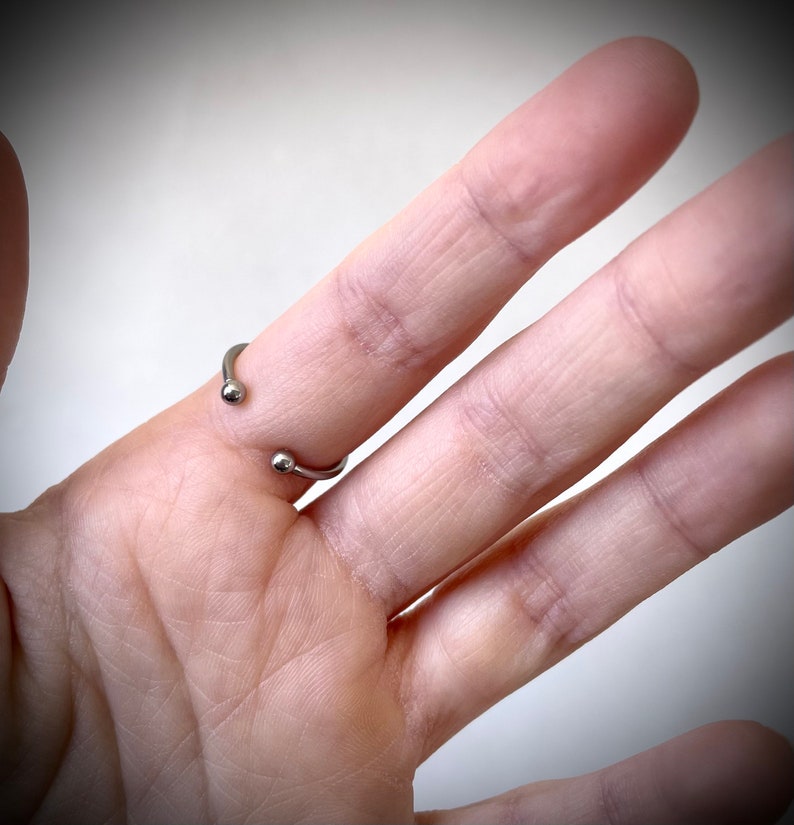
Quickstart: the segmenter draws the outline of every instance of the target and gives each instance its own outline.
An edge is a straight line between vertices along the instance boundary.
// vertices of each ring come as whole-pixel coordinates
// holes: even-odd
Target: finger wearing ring
[[[291,473],[300,477],[313,480],[328,480],[338,475],[345,467],[348,460],[348,455],[334,466],[327,468],[312,468],[303,466],[297,462],[292,452],[286,449],[280,449],[272,454],[270,462],[273,469],[280,474],[287,474]],[[243,402],[247,393],[245,385],[234,376],[234,363],[236,358],[249,344],[241,343],[230,348],[223,357],[222,368],[223,384],[221,390],[221,397],[227,404],[236,406]]]

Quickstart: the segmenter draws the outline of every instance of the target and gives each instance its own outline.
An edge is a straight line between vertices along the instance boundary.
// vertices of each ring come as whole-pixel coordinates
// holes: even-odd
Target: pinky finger
[[[424,756],[431,754],[454,733],[498,701],[581,646],[649,596],[718,549],[791,506],[794,432],[791,410],[794,357],[785,354],[755,369],[599,484],[515,529],[487,554],[442,583],[430,597],[391,623],[392,651],[401,660],[406,707],[418,708],[414,725],[424,741]]]
[[[775,732],[751,722],[721,722],[702,727],[597,772],[570,779],[533,783],[492,798],[460,808],[419,813],[415,821],[421,825],[465,825],[471,823],[569,823],[607,823],[614,825],[634,823],[674,825],[697,822],[702,825],[736,823],[774,823],[783,815],[794,793],[794,755],[787,741]]]

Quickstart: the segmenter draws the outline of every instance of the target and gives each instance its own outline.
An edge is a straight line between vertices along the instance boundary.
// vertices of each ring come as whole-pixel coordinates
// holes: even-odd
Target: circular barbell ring
[[[314,468],[306,467],[298,463],[290,449],[280,449],[272,454],[270,462],[274,471],[282,475],[291,473],[305,479],[318,480],[327,480],[335,477],[346,467],[348,456],[344,457],[338,464],[328,468]],[[230,348],[223,357],[222,368],[223,384],[221,388],[221,397],[225,403],[235,406],[243,402],[247,394],[245,385],[234,376],[234,363],[236,358],[249,344],[241,343]]]

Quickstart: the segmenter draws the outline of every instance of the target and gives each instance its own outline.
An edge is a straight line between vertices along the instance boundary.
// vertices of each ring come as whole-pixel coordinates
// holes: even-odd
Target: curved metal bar
[[[236,357],[249,345],[246,343],[241,343],[230,348],[225,354],[222,363],[222,374],[224,383],[221,389],[221,397],[227,404],[234,405],[240,404],[245,399],[246,393],[246,388],[244,384],[236,379],[234,375],[234,364]]]
[[[347,455],[337,464],[328,468],[319,469],[306,467],[297,463],[293,454],[288,450],[282,449],[275,452],[271,457],[271,465],[275,471],[281,474],[292,473],[303,478],[315,480],[328,480],[342,472],[348,461]]]

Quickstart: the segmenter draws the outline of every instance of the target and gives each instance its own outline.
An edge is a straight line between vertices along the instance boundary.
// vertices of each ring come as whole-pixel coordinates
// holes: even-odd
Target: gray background
[[[0,45],[0,127],[16,146],[26,173],[31,203],[31,285],[23,336],[0,403],[0,509],[20,508],[104,446],[206,380],[231,342],[249,340],[364,238],[455,161],[496,122],[580,56],[610,39],[629,34],[649,34],[670,41],[691,59],[700,78],[702,102],[696,122],[677,154],[644,190],[602,224],[559,255],[517,296],[474,346],[393,423],[352,457],[356,462],[497,343],[531,322],[653,222],[792,125],[792,66],[783,18],[762,4],[491,2],[395,3],[313,2],[102,4],[5,12]],[[753,718],[794,736],[792,653],[794,570],[791,512],[736,543],[641,606],[583,650],[485,714],[421,767],[415,784],[418,808],[461,804],[527,781],[588,771],[716,718]],[[595,474],[602,475],[749,367],[793,345],[791,322],[680,395]]]

